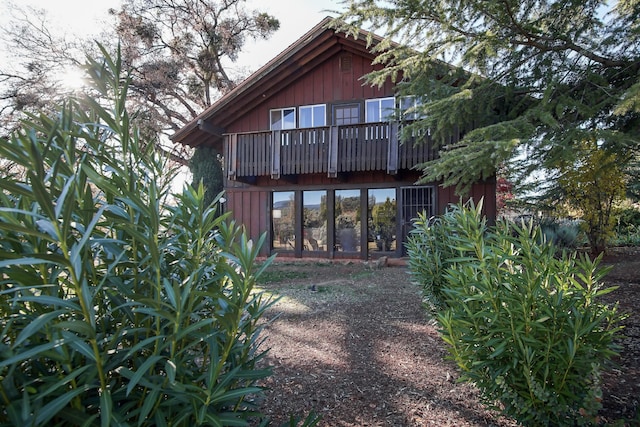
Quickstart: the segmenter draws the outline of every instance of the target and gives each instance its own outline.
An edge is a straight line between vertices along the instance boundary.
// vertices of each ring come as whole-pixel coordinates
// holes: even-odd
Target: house
[[[415,98],[396,98],[391,80],[379,88],[363,84],[361,77],[379,67],[372,64],[374,57],[367,48],[364,30],[357,39],[325,28],[330,18],[326,18],[296,42],[220,99],[172,137],[175,142],[196,147],[203,144],[216,147],[224,156],[225,208],[238,223],[244,224],[250,236],[255,239],[266,232],[268,244],[262,250],[264,255],[276,252],[283,256],[369,259],[382,256],[401,257],[412,220],[423,209],[430,215],[442,213],[448,204],[460,201],[451,188],[443,188],[436,182],[429,185],[414,185],[421,175],[412,167],[438,156],[428,134],[412,136],[422,144],[398,141],[400,122],[390,120],[393,110],[415,102]],[[495,179],[473,185],[471,197],[477,200],[483,197],[486,217],[495,218]],[[452,139],[458,137],[452,129]]]

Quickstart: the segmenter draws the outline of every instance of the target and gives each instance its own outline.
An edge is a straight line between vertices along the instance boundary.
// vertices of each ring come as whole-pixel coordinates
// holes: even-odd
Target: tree
[[[640,0],[620,0],[611,7],[603,0],[493,0],[489,1],[457,0],[422,2],[411,0],[350,0],[344,13],[332,23],[333,28],[354,32],[356,28],[365,27],[386,37],[383,42],[371,46],[383,68],[366,76],[367,83],[378,85],[390,77],[399,82],[399,94],[422,94],[425,102],[418,108],[423,118],[406,129],[410,132],[417,128],[430,129],[442,149],[440,158],[424,165],[422,181],[442,180],[444,185],[457,185],[457,192],[464,192],[473,182],[491,175],[525,149],[529,154],[520,168],[510,167],[521,172],[521,177],[541,168],[553,170],[559,162],[575,157],[576,145],[588,138],[595,138],[607,151],[637,153],[640,144],[637,131],[640,117]],[[463,132],[459,142],[450,144],[447,138],[455,127]]]
[[[130,77],[128,103],[142,132],[175,160],[186,166],[190,153],[183,147],[174,146],[166,137],[192,120],[218,97],[232,88],[244,75],[233,67],[247,38],[267,38],[279,28],[279,21],[266,13],[245,9],[243,0],[124,0],[120,9],[109,11],[114,18],[114,27],[99,37],[101,43],[115,50],[115,42],[121,45],[123,67]],[[3,28],[6,47],[15,53],[18,69],[5,71],[5,63],[0,70],[6,109],[3,114],[40,110],[44,101],[55,105],[61,88],[59,84],[50,83],[66,67],[83,63],[86,52],[95,50],[95,43],[81,40],[72,42],[51,30],[44,10],[15,8],[19,11],[10,26]]]
[[[18,128],[20,120],[30,113],[52,113],[74,89],[65,84],[64,79],[66,72],[73,67],[79,67],[90,47],[86,41],[76,39],[57,30],[50,21],[48,16],[44,10],[8,3],[4,9],[9,13],[11,25],[4,25],[0,30],[0,40],[4,45],[4,60],[0,62],[0,136],[6,137],[14,130]]]
[[[205,205],[210,205],[215,199],[219,193],[223,191],[223,172],[221,160],[216,150],[212,147],[200,146],[194,150],[193,155],[190,160],[189,165],[193,178],[193,185],[195,189],[201,181],[206,190],[204,201]]]
[[[141,111],[145,112],[150,122],[156,124],[158,133],[171,134],[187,124],[221,95],[231,90],[243,75],[231,71],[247,38],[267,38],[279,28],[279,21],[272,16],[255,10],[248,11],[244,8],[245,0],[124,0],[122,7],[118,10],[113,9],[109,11],[116,19],[116,32],[123,49],[123,59],[132,75],[132,89],[136,94],[136,101]]]
[[[579,210],[582,216],[583,226],[594,254],[600,254],[606,250],[608,241],[614,234],[615,222],[615,207],[624,200],[625,192],[624,176],[619,165],[625,163],[621,156],[598,147],[596,141],[588,140],[580,144],[581,148],[576,162],[566,163],[560,167],[559,185],[564,192],[566,201],[570,206]]]

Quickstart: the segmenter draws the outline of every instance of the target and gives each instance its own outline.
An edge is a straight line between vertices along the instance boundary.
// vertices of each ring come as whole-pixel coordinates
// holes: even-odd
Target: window
[[[403,232],[410,230],[411,219],[417,216],[416,212],[426,208],[431,214],[435,208],[435,195],[433,187],[416,187],[412,186],[398,190],[394,187],[288,191],[275,191],[271,193],[271,249],[275,252],[284,252],[300,254],[304,256],[326,254],[331,251],[337,258],[362,254],[378,254],[399,252],[402,248]],[[409,219],[401,222],[399,214]],[[404,200],[408,207],[402,207],[400,202]]]
[[[334,106],[333,125],[341,125],[356,124],[360,123],[360,104],[346,104],[344,105],[338,105]]]
[[[401,213],[402,235],[407,239],[413,227],[413,219],[418,217],[419,212],[423,213],[428,219],[437,214],[436,193],[436,188],[432,186],[412,186],[410,187],[402,187],[400,195],[402,203]],[[405,247],[402,251],[406,251]]]
[[[337,251],[352,252],[360,252],[360,246],[361,222],[360,213],[360,190],[335,190],[335,247]]]
[[[303,106],[299,107],[299,127],[302,128],[318,127],[326,125],[326,107],[323,103],[318,105],[313,105]]]
[[[273,235],[272,245],[273,249],[278,250],[290,251],[295,249],[295,214],[294,191],[286,191],[284,192],[273,192],[272,209],[272,237]]]
[[[303,203],[303,236],[302,247],[303,251],[326,251],[327,247],[327,190],[321,190],[319,191],[303,191],[302,195]]]
[[[389,97],[387,98],[382,98],[366,100],[366,123],[372,123],[388,121],[392,118],[395,107],[395,97]]]
[[[401,113],[404,120],[415,120],[423,117],[421,113],[416,109],[422,104],[422,100],[416,96],[404,96],[399,99]]]
[[[270,110],[270,130],[294,129],[296,126],[296,119],[295,108],[291,107],[291,108],[274,109]]]
[[[368,231],[367,239],[369,252],[387,252],[396,250],[397,240],[397,213],[396,188],[386,188],[382,189],[368,189]]]

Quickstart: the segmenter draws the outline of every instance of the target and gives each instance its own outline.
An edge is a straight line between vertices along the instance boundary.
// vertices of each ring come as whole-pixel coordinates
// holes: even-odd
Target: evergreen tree
[[[221,160],[217,151],[212,147],[200,146],[194,150],[194,154],[190,160],[189,165],[193,178],[193,185],[195,189],[201,181],[205,189],[204,204],[207,206],[212,203],[215,198],[223,191],[223,172]]]
[[[639,140],[638,133],[640,106],[640,0],[620,0],[611,4],[603,0],[433,0],[348,0],[346,10],[331,26],[337,29],[354,32],[362,26],[386,37],[381,43],[370,36],[369,42],[383,68],[366,76],[367,83],[379,85],[390,77],[398,82],[400,95],[420,94],[423,102],[418,108],[422,119],[405,129],[411,133],[417,128],[428,129],[443,149],[438,160],[424,164],[422,182],[442,180],[445,185],[456,185],[458,192],[464,192],[472,182],[494,175],[499,166],[518,157],[526,160],[507,168],[520,176],[512,177],[522,190],[523,179],[540,170],[557,171],[558,164],[576,157],[576,147],[584,140],[596,140],[609,151],[627,154],[630,164],[638,157]],[[449,137],[453,128],[462,131],[461,141],[451,144]]]

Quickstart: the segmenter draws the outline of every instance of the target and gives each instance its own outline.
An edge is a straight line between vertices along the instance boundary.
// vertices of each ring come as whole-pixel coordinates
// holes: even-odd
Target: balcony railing
[[[227,175],[229,179],[242,179],[247,177],[268,176],[277,179],[284,175],[327,173],[329,177],[334,177],[343,172],[386,170],[390,174],[396,174],[399,169],[409,169],[418,164],[435,159],[437,153],[428,135],[415,135],[401,145],[399,141],[399,128],[397,123],[367,123],[354,125],[330,126],[312,128],[229,134],[225,136],[225,152]]]

